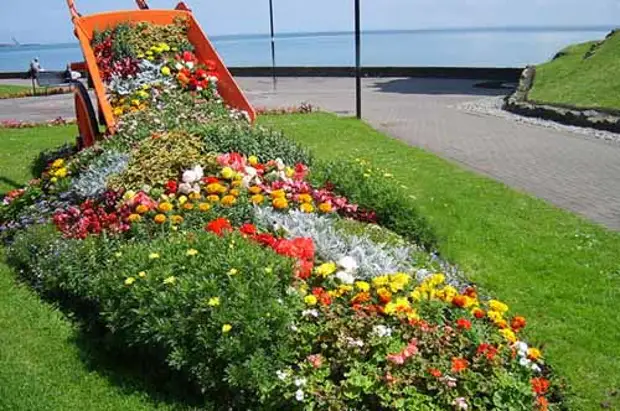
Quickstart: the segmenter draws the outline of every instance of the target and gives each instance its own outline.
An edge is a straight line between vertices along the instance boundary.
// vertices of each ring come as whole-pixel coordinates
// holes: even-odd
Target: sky
[[[620,26],[620,0],[362,0],[362,30],[414,29],[466,27],[549,26]],[[8,43],[14,35],[21,43],[53,43],[75,41],[65,0],[1,0],[3,4],[0,10],[0,43]],[[289,32],[349,31],[353,29],[353,0],[274,0],[276,32]],[[268,0],[186,0],[187,4],[192,8],[201,25],[208,35],[247,34],[269,33]],[[136,8],[133,0],[75,0],[78,10],[83,14],[115,10]],[[151,8],[173,8],[176,0],[147,0]]]

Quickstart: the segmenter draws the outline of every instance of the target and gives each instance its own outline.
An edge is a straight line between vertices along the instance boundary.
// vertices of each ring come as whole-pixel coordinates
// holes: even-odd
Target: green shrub
[[[148,242],[126,242],[93,236],[83,240],[63,240],[49,227],[37,227],[22,233],[10,249],[8,261],[47,294],[61,295],[73,305],[80,304],[94,307],[93,311],[110,331],[109,339],[120,346],[133,346],[149,353],[158,353],[171,368],[188,374],[206,396],[218,401],[222,408],[247,409],[256,405],[275,383],[276,371],[294,356],[292,347],[287,343],[294,317],[300,303],[298,294],[288,292],[293,276],[293,261],[238,235],[221,237],[205,232],[185,234],[177,233]]]
[[[280,158],[287,164],[303,163],[309,165],[313,162],[309,152],[292,141],[284,137],[281,133],[258,126],[253,126],[245,122],[227,122],[216,122],[190,129],[190,133],[200,135],[209,150],[220,153],[235,152],[247,155],[255,155],[262,161]]]
[[[77,146],[73,143],[66,143],[58,147],[41,151],[33,161],[30,166],[30,171],[33,176],[38,177],[43,173],[50,163],[59,158],[67,159],[72,156],[77,152]]]
[[[131,158],[128,168],[122,173],[109,179],[109,185],[116,188],[139,189],[146,185],[153,187],[164,185],[169,179],[177,180],[183,171],[196,165],[203,165],[214,164],[214,157],[204,153],[202,142],[198,137],[185,133],[176,132],[170,133],[154,134],[151,138],[141,141],[131,153]]]
[[[327,163],[316,163],[312,169],[311,179],[318,186],[328,183],[333,184],[336,192],[347,197],[351,203],[358,203],[360,207],[376,211],[378,223],[383,226],[427,249],[433,249],[436,244],[436,239],[427,221],[421,214],[418,208],[403,190],[398,183],[375,173],[370,175],[366,169],[353,161],[336,161]]]

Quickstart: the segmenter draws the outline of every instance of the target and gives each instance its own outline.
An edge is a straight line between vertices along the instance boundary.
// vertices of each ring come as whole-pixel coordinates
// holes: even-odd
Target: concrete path
[[[364,119],[376,128],[413,145],[421,147],[546,200],[556,205],[573,211],[616,230],[620,229],[620,145],[584,136],[516,122],[497,117],[473,114],[457,109],[458,104],[486,96],[502,94],[500,91],[472,87],[475,82],[459,80],[405,79],[363,79],[363,101]],[[323,109],[341,114],[352,115],[354,108],[354,80],[338,78],[280,78],[275,92],[270,79],[240,78],[239,82],[255,106],[275,107],[297,105],[302,102],[308,102]],[[40,99],[0,100],[0,120],[12,118],[36,121],[60,116],[74,117],[71,97],[66,95]]]

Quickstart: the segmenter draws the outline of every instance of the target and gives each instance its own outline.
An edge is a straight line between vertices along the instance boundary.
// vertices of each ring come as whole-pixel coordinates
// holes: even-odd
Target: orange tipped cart
[[[254,110],[204,33],[188,7],[182,1],[172,10],[150,10],[145,0],[136,0],[139,10],[133,10],[108,12],[82,16],[76,9],[74,0],[67,0],[75,30],[73,30],[80,43],[85,62],[72,64],[71,68],[75,70],[80,69],[87,71],[96,95],[99,112],[99,122],[105,126],[108,134],[114,134],[116,121],[111,106],[106,97],[105,87],[101,77],[91,42],[95,31],[101,31],[125,22],[149,22],[153,24],[164,25],[171,24],[179,17],[187,19],[189,24],[188,35],[189,40],[195,48],[195,54],[199,62],[204,63],[211,61],[215,63],[215,70],[218,76],[218,92],[225,102],[231,107],[247,112],[252,122],[256,115]],[[78,126],[81,138],[81,146],[86,147],[93,145],[100,136],[99,125],[96,120],[95,111],[85,87],[80,82],[75,89],[75,103]]]

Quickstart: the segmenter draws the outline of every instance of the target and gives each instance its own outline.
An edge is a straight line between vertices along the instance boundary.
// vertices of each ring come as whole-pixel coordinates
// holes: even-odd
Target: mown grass
[[[157,395],[149,392],[152,388],[145,382],[139,381],[142,376],[130,375],[136,372],[123,361],[104,354],[96,342],[87,337],[57,308],[44,302],[29,288],[20,284],[16,275],[4,262],[0,251],[0,410],[23,411],[108,410],[170,410],[187,408],[172,401],[156,400]],[[23,129],[0,129],[0,193],[24,184],[31,176],[29,170],[30,161],[43,149],[57,146],[73,139],[76,133],[75,126],[61,126]]]
[[[427,217],[440,238],[440,251],[445,257],[461,266],[471,279],[489,293],[507,302],[513,311],[528,316],[528,340],[544,347],[547,359],[572,386],[571,409],[586,410],[600,409],[600,403],[606,401],[611,409],[620,409],[620,398],[612,395],[620,386],[620,236],[574,215],[487,178],[480,176],[429,153],[385,136],[363,123],[326,114],[261,117],[261,123],[284,131],[288,136],[310,148],[319,159],[328,160],[351,156],[368,159],[375,165],[390,171],[416,199],[423,214]]]
[[[529,99],[536,102],[566,105],[589,108],[602,108],[620,110],[620,48],[620,31],[602,42],[590,57],[585,58],[586,54],[596,42],[591,42],[570,46],[562,51],[560,57],[537,67],[536,75],[533,87],[529,94]]]
[[[0,84],[0,98],[7,98],[14,95],[30,91],[32,91],[32,87],[16,85]]]

